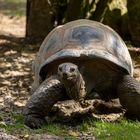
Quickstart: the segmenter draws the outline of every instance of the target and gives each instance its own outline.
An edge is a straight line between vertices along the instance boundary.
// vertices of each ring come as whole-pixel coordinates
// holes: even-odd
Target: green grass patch
[[[76,137],[75,134],[83,132],[84,133],[90,134],[90,136],[94,136],[99,139],[102,140],[139,140],[140,135],[139,130],[140,132],[140,122],[136,121],[131,121],[123,119],[118,122],[110,123],[111,122],[106,122],[93,119],[86,120],[81,123],[74,126],[70,124],[57,123],[53,122],[44,126],[40,129],[31,129],[24,125],[24,117],[20,114],[16,113],[12,113],[11,116],[12,118],[13,116],[14,123],[8,124],[0,124],[0,127],[5,129],[7,132],[8,133],[14,135],[26,136],[28,135],[43,134],[47,133],[48,134],[59,136],[66,139],[67,140],[75,140],[77,139],[77,135]],[[71,131],[73,133],[70,133],[70,129]],[[2,118],[4,117],[2,114]]]
[[[117,123],[102,122],[102,121],[95,122],[95,128],[93,132],[93,135],[97,136],[100,140],[139,140],[140,136],[140,122],[129,121],[127,120],[122,120],[121,122]]]

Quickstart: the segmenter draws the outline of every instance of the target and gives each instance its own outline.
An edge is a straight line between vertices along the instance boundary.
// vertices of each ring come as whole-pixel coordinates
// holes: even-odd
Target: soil
[[[34,59],[36,50],[35,52],[33,49],[38,47],[25,44],[24,43],[22,39],[24,37],[25,33],[25,19],[23,16],[22,18],[14,17],[12,18],[8,16],[0,15],[1,19],[0,26],[0,64],[1,68],[0,75],[0,96],[1,94],[0,101],[0,105],[5,108],[5,98],[12,98],[9,100],[13,100],[15,105],[19,106],[23,106],[24,105],[27,98],[28,91],[31,84],[32,76],[31,70],[32,60]]]
[[[0,14],[1,19],[0,22],[0,111],[5,115],[5,119],[11,117],[9,116],[11,111],[21,112],[30,94],[30,87],[33,81],[33,74],[31,70],[32,62],[34,59],[39,48],[40,44],[36,45],[25,44],[24,39],[23,39],[25,35],[25,17],[13,17],[7,16]],[[134,76],[139,82],[140,80],[140,49],[132,47],[129,49],[133,59],[134,69]],[[1,121],[10,121],[6,119],[4,120]]]

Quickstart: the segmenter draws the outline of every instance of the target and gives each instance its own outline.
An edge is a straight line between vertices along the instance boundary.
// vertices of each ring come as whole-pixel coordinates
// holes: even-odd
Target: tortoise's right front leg
[[[64,88],[62,84],[60,82],[56,77],[52,77],[50,78],[45,80],[34,93],[29,100],[26,105],[24,110],[25,120],[25,124],[30,127],[33,128],[40,128],[45,122],[45,116],[50,112],[52,107],[57,101],[61,100],[61,99],[64,94],[65,89]]]

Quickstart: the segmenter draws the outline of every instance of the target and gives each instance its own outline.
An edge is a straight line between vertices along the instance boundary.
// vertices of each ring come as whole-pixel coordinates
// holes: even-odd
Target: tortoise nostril
[[[68,77],[68,74],[65,72],[63,72],[63,77]]]

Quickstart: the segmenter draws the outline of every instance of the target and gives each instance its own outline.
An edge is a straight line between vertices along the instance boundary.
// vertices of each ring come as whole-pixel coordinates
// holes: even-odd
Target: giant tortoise
[[[50,32],[43,42],[40,48],[36,58],[33,65],[33,70],[35,74],[35,78],[32,87],[33,94],[32,95],[26,104],[24,112],[25,116],[25,122],[29,127],[34,128],[40,128],[45,121],[45,116],[47,116],[51,110],[54,104],[61,100],[72,99],[78,102],[82,102],[90,98],[94,98],[94,94],[97,93],[102,100],[108,101],[112,99],[119,98],[122,105],[127,111],[128,114],[140,117],[140,84],[133,77],[133,69],[131,57],[125,44],[118,34],[114,30],[109,27],[98,22],[84,19],[79,20],[73,21],[57,27]]]

